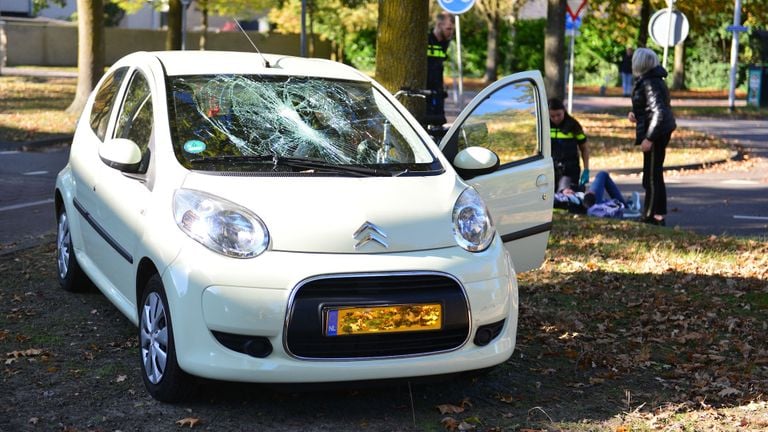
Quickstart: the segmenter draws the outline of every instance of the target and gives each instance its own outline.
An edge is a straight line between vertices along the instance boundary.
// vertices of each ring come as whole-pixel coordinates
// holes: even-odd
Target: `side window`
[[[95,97],[90,116],[90,125],[96,135],[103,141],[105,137],[109,119],[115,103],[115,98],[121,83],[128,69],[127,67],[118,69],[104,80]]]
[[[475,108],[458,132],[458,151],[471,146],[480,146],[490,149],[498,155],[502,165],[540,155],[539,130],[535,86],[529,82],[515,82],[497,90],[488,98]]]
[[[143,74],[137,72],[133,76],[129,84],[119,113],[114,135],[115,138],[125,138],[130,139],[138,145],[144,155],[147,151],[153,124],[151,92],[147,81]]]

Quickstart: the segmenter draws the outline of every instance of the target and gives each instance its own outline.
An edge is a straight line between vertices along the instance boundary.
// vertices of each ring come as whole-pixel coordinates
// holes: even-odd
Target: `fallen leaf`
[[[448,430],[453,431],[457,430],[460,423],[459,421],[451,417],[446,417],[441,420],[441,424]]]
[[[447,414],[460,413],[465,411],[468,407],[472,407],[472,403],[471,403],[469,398],[464,398],[459,403],[459,405],[446,404],[436,405],[441,414]]]
[[[476,430],[476,426],[466,422],[463,421],[459,424],[458,429],[460,431],[472,431]]]
[[[7,357],[19,358],[20,357],[30,357],[37,356],[43,353],[43,350],[39,349],[37,349],[31,348],[33,349],[29,349],[22,351],[13,351],[6,354]]]
[[[723,397],[734,395],[740,395],[742,392],[736,389],[732,388],[729,387],[722,390],[718,393],[718,396]]]
[[[115,382],[119,382],[117,383],[124,382],[127,378],[127,376],[125,375],[120,375],[116,378]]]
[[[190,429],[191,428],[195,426],[200,422],[199,418],[190,417],[186,417],[176,422],[179,426],[184,426],[189,425]]]
[[[442,414],[457,413],[461,413],[465,411],[466,410],[462,407],[450,404],[440,404],[442,405],[437,405],[436,407],[440,412]]]
[[[498,398],[501,402],[508,403],[513,403],[515,400],[514,396],[506,394],[500,394],[499,396],[498,394]]]

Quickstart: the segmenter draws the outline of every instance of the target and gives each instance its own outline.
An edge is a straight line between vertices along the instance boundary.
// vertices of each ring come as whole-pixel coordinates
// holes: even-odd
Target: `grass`
[[[577,118],[582,125],[587,135],[590,152],[590,167],[593,172],[603,169],[618,168],[637,168],[642,167],[642,154],[638,147],[634,145],[635,133],[634,126],[623,115],[619,116],[610,114],[580,113]],[[682,166],[687,165],[694,161],[700,163],[709,163],[730,158],[735,150],[729,143],[719,138],[699,132],[687,129],[679,128],[673,135],[666,154],[665,166]]]
[[[72,78],[44,78],[32,77],[0,76],[0,142],[21,142],[41,139],[53,136],[71,134],[74,130],[77,116],[63,112],[74,99],[76,80]]]
[[[672,228],[653,227],[626,221],[591,218],[556,211],[547,261],[541,269],[521,275],[521,311],[518,343],[525,355],[539,358],[545,352],[568,357],[570,352],[577,352],[579,358],[590,363],[588,367],[571,366],[586,390],[594,382],[609,389],[624,388],[638,394],[624,412],[602,421],[585,419],[538,425],[546,430],[732,430],[735,424],[739,430],[764,430],[768,425],[768,405],[764,399],[768,386],[768,368],[764,318],[768,304],[768,243],[761,239],[703,236]],[[563,302],[564,296],[571,296],[578,307],[573,308]]]

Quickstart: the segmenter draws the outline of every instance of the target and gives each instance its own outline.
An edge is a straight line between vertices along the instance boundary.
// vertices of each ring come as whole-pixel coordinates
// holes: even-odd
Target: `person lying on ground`
[[[558,191],[554,196],[555,208],[563,208],[572,213],[586,214],[597,217],[622,218],[636,218],[640,216],[640,201],[638,192],[633,192],[629,202],[625,199],[618,187],[606,171],[600,171],[596,175],[594,180],[586,191],[578,191],[578,185],[573,183],[569,177],[563,177],[558,185]]]

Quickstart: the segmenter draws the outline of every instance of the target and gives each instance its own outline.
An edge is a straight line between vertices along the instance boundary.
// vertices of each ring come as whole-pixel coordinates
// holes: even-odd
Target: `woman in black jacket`
[[[676,127],[675,119],[671,109],[669,92],[664,80],[668,73],[659,64],[658,56],[649,48],[638,48],[633,55],[632,63],[633,75],[637,78],[632,93],[632,110],[628,115],[629,121],[635,123],[636,131],[635,144],[641,146],[644,158],[642,183],[645,190],[645,204],[643,212],[643,220],[648,223],[665,226],[665,216],[667,212],[667,204],[666,189],[663,176],[663,165],[666,148]]]

